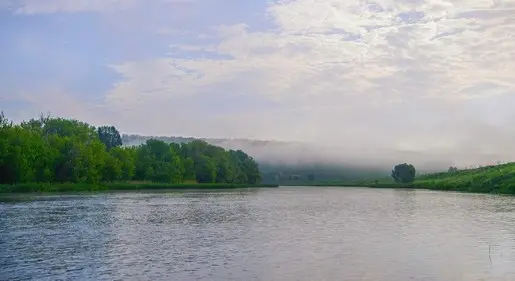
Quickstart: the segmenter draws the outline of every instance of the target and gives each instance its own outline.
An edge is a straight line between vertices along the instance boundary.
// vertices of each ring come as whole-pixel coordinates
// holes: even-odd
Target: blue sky
[[[2,46],[0,57],[0,109],[16,121],[37,116],[42,112],[85,120],[94,124],[115,124],[121,131],[141,134],[300,140],[324,143],[344,143],[350,147],[491,153],[501,153],[514,159],[515,121],[515,0],[395,0],[254,0],[250,1],[232,0],[0,0],[0,31]]]

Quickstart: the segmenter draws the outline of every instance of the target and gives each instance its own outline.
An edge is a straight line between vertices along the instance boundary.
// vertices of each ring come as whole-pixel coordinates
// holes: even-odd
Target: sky
[[[95,125],[113,124],[122,132],[155,135],[243,138],[302,141],[341,145],[351,149],[423,151],[429,153],[493,154],[515,160],[515,6],[515,0],[368,0],[27,0],[0,0],[0,110],[15,121],[36,117],[43,113],[83,120]]]

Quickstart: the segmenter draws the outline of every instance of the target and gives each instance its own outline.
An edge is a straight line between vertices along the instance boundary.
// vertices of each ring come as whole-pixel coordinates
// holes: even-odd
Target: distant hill
[[[262,164],[287,165],[307,165],[318,164],[336,166],[350,166],[367,170],[371,168],[381,170],[389,173],[394,165],[398,163],[407,161],[413,163],[419,171],[430,172],[445,171],[450,166],[457,165],[452,161],[443,159],[446,155],[432,154],[409,151],[377,151],[372,148],[354,149],[346,147],[345,144],[338,146],[308,143],[299,141],[293,142],[241,139],[197,138],[211,144],[225,148],[225,149],[242,150]],[[148,139],[153,138],[167,142],[180,143],[194,141],[196,138],[187,137],[149,136],[133,135],[123,134],[122,138],[124,145],[138,145],[143,143]]]
[[[415,165],[418,175],[412,186],[440,190],[452,190],[459,191],[515,193],[515,163],[502,164],[494,159],[503,159],[503,155],[459,153],[402,151],[393,150],[389,151],[375,151],[371,149],[364,149],[360,150],[347,148],[343,145],[339,146],[329,146],[300,142],[265,141],[261,140],[200,138],[208,143],[222,147],[226,149],[242,150],[254,158],[259,164],[262,177],[264,183],[285,184],[301,184],[311,182],[348,182],[364,180],[373,183],[379,179],[388,183],[393,182],[390,176],[392,166],[398,163],[409,162]],[[123,135],[123,141],[125,145],[138,145],[150,138],[154,138],[167,142],[181,143],[195,140],[195,138],[179,137],[151,137],[135,135]],[[451,172],[443,172],[456,165],[451,159],[460,160],[466,163],[490,163],[492,164],[462,166],[462,168]]]
[[[370,149],[361,151],[347,149],[343,146],[326,146],[300,142],[267,141],[261,140],[237,139],[198,138],[211,144],[227,149],[242,150],[255,159],[260,165],[263,181],[269,183],[286,183],[308,181],[337,181],[374,179],[389,176],[392,166],[402,159],[419,159],[423,156],[416,153],[394,151],[387,153],[376,152]],[[170,143],[183,143],[192,141],[197,138],[185,137],[149,136],[123,134],[122,138],[124,145],[138,145],[144,143],[147,139],[153,138]],[[454,163],[444,162],[429,158],[417,166],[418,170],[424,172],[432,172],[445,170]]]
[[[266,141],[262,140],[199,138],[209,143],[227,149],[236,150],[240,149],[255,159],[259,164],[264,183],[292,184],[308,181],[347,181],[389,178],[392,167],[396,164],[407,162],[412,164],[416,167],[418,175],[429,174],[433,175],[419,177],[417,182],[431,183],[440,182],[453,185],[458,181],[469,181],[470,177],[484,177],[484,171],[497,173],[500,171],[514,173],[513,164],[505,166],[498,166],[494,164],[500,164],[499,159],[506,159],[502,162],[507,162],[506,155],[476,154],[452,151],[428,151],[424,152],[391,150],[387,151],[370,148],[355,149],[347,147],[343,144],[338,146],[333,146],[300,142]],[[154,138],[167,142],[180,143],[192,141],[196,138],[184,137],[173,137],[159,136],[155,137],[123,134],[122,138],[124,145],[138,145],[144,143],[147,139]],[[438,172],[446,171],[450,166],[460,166],[455,163],[461,163],[461,168],[473,168],[481,166],[488,166],[494,168],[482,168],[478,170],[467,170],[452,174]],[[499,176],[493,176],[495,182]]]
[[[170,143],[185,143],[190,142],[196,140],[202,140],[214,145],[221,146],[223,147],[223,145],[229,146],[252,147],[250,146],[258,147],[262,147],[270,145],[288,145],[297,144],[294,142],[268,141],[262,140],[240,139],[231,139],[209,138],[195,138],[191,137],[169,136],[144,136],[133,134],[123,134],[122,137],[123,144],[127,146],[138,145],[143,143],[147,140],[152,138],[155,139]]]

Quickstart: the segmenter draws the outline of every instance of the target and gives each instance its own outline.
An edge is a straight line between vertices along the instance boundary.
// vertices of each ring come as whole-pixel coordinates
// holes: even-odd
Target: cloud
[[[316,122],[305,133],[332,122],[331,118],[349,118],[345,108],[351,105],[356,106],[352,111],[375,116],[382,115],[386,108],[398,108],[399,112],[390,114],[401,119],[405,103],[422,108],[418,114],[431,118],[428,107],[446,107],[450,102],[456,106],[470,99],[488,98],[493,95],[514,94],[515,49],[513,7],[514,1],[449,1],[356,1],[300,0],[271,2],[266,12],[277,27],[264,31],[250,31],[245,23],[214,28],[220,42],[209,45],[193,46],[198,50],[227,57],[222,59],[170,57],[148,61],[134,61],[112,67],[127,78],[125,82],[118,84],[108,95],[108,100],[122,108],[137,100],[181,99],[185,96],[197,96],[216,95],[218,91],[247,88],[243,94],[260,96],[283,104],[284,109],[294,109],[311,114]],[[406,122],[398,122],[400,132],[413,130]],[[145,77],[145,73],[151,74],[152,78]],[[284,136],[290,135],[286,128]]]
[[[301,140],[329,144],[343,144],[348,150],[370,148],[384,151],[392,149],[446,153],[498,153],[515,159],[515,150],[510,144],[515,137],[512,127],[513,111],[509,104],[515,104],[515,0],[463,0],[453,1],[441,0],[276,0],[267,2],[266,9],[260,13],[267,22],[261,26],[255,22],[219,23],[213,26],[160,26],[156,33],[170,35],[169,54],[111,63],[109,67],[123,77],[107,93],[103,101],[123,130],[151,134],[267,138],[287,140]],[[107,11],[115,9],[128,9],[144,3],[138,0],[114,1],[26,1],[18,9],[22,14],[85,11]],[[221,20],[230,17],[225,2],[219,1],[219,7],[205,15],[218,15]],[[189,36],[188,40],[174,41],[172,36]],[[252,100],[254,107],[247,105],[243,100]]]

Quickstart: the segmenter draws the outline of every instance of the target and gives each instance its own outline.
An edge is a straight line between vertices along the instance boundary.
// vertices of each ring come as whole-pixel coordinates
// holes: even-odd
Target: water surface
[[[515,197],[388,189],[300,187],[296,188],[252,189],[209,192],[127,193],[87,195],[60,195],[3,199],[0,203],[0,280],[298,280],[515,280]]]

